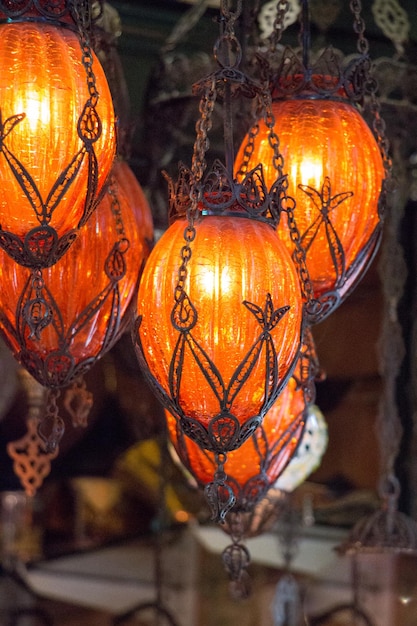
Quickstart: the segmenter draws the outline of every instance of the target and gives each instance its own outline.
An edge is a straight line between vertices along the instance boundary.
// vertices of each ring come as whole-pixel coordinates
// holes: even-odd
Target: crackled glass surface
[[[288,194],[296,200],[295,218],[307,256],[307,265],[313,284],[316,297],[336,289],[342,297],[353,288],[354,281],[361,275],[368,258],[372,256],[378,242],[372,239],[379,222],[378,205],[384,174],[384,169],[378,145],[370,129],[357,109],[347,101],[339,101],[316,98],[274,100],[272,108],[275,119],[274,130],[279,137],[280,149],[284,159],[284,172],[288,174]],[[272,153],[268,140],[268,130],[264,122],[260,121],[260,129],[255,139],[255,147],[249,162],[249,169],[261,161],[268,186],[272,185],[278,174],[272,164]],[[294,248],[288,234],[288,223],[284,212],[279,227],[279,233],[290,250]],[[236,160],[236,170],[240,166],[243,156],[244,140]]]
[[[77,227],[83,213],[87,190],[88,156],[71,164],[83,146],[77,130],[79,119],[90,96],[85,69],[82,63],[83,54],[78,36],[72,31],[47,24],[23,22],[0,25],[0,97],[2,136],[3,140],[0,156],[0,221],[2,228],[23,238],[28,231],[44,222],[42,205],[51,213],[50,224],[60,236]],[[92,138],[91,147],[97,156],[97,167],[94,175],[97,179],[97,194],[101,190],[111,168],[115,152],[115,134],[113,105],[105,74],[95,54],[92,70],[96,78],[96,88],[99,95],[96,111],[98,118],[89,129]],[[71,174],[80,168],[60,201],[56,202],[61,190],[55,190],[59,178],[70,165]],[[17,181],[16,172],[24,186]]]
[[[112,169],[115,181],[114,189],[118,201],[117,205],[107,191],[97,209],[80,232],[79,236],[65,255],[53,266],[42,271],[44,286],[37,292],[40,282],[34,281],[29,270],[17,264],[5,253],[0,251],[0,279],[2,286],[0,297],[0,331],[16,357],[38,381],[47,386],[62,386],[68,383],[75,367],[91,367],[96,359],[112,346],[131,321],[133,300],[136,293],[142,265],[149,254],[152,224],[151,212],[141,188],[128,164],[117,161]],[[43,314],[46,320],[48,306],[53,314],[48,324],[42,325]],[[34,323],[32,328],[28,322],[29,318]]]
[[[237,499],[235,509],[251,509],[257,502],[257,496],[261,497],[265,492],[265,488],[272,486],[284,470],[297,449],[305,425],[305,405],[303,391],[296,383],[294,377],[290,379],[275,403],[266,414],[261,425],[257,428],[252,436],[241,445],[238,449],[228,452],[224,470],[227,476],[227,481],[234,491]],[[202,449],[190,438],[182,434],[178,422],[172,414],[166,411],[169,439],[183,465],[194,477],[199,485],[203,487],[212,481],[217,468],[216,460],[213,453]],[[250,482],[262,483],[264,488],[255,495]]]
[[[174,309],[174,297],[181,261],[180,252],[185,243],[184,233],[187,223],[186,219],[179,219],[172,224],[157,243],[150,256],[143,273],[138,293],[137,312],[141,323],[134,338],[140,363],[141,359],[138,340],[142,345],[146,365],[145,369],[167,394],[172,396],[170,384],[182,368],[177,399],[183,414],[207,427],[211,419],[221,412],[220,405],[224,392],[244,360],[261,345],[264,331],[262,315],[268,317],[282,308],[282,317],[270,332],[278,358],[278,371],[281,388],[292,372],[300,345],[300,333],[302,306],[298,276],[289,254],[277,237],[275,229],[264,223],[247,218],[223,216],[204,216],[196,222],[196,235],[191,244],[191,257],[188,262],[184,290],[195,313],[185,322],[192,325],[181,339],[179,330],[173,326],[171,317]],[[252,362],[250,374],[235,397],[230,390],[231,411],[242,424],[260,412],[264,401],[266,368],[265,350],[263,347],[260,356]],[[174,353],[179,341],[186,341],[182,361],[177,363]],[[269,293],[272,311],[267,305]],[[250,309],[244,302],[250,302]]]

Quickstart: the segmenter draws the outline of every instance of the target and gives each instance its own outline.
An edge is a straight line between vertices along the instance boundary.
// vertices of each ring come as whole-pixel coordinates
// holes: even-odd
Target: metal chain
[[[174,299],[177,304],[181,302],[184,292],[188,264],[192,255],[191,244],[196,235],[195,222],[198,212],[198,204],[201,199],[202,190],[201,183],[207,165],[205,157],[209,144],[208,133],[212,125],[212,115],[216,99],[216,93],[215,78],[211,83],[210,88],[206,89],[201,99],[199,108],[200,116],[196,124],[196,130],[197,134],[194,146],[191,171],[192,177],[190,188],[190,204],[187,210],[187,225],[184,230],[184,239],[185,243],[182,247],[180,253],[181,263],[178,272],[177,282],[174,292]]]
[[[369,51],[369,43],[367,39],[364,34],[365,30],[365,22],[361,15],[362,7],[361,0],[351,0],[350,4],[350,8],[354,16],[353,28],[354,32],[358,35],[357,47],[358,53],[366,55]]]
[[[281,40],[284,28],[285,17],[289,9],[290,4],[288,0],[278,0],[275,19],[274,20],[272,35],[270,37],[270,51],[273,52],[275,51],[278,45]]]
[[[228,8],[229,0],[221,0],[220,6],[220,10],[221,18],[224,22],[225,28],[227,33],[232,33],[234,28],[234,24],[240,15],[242,11],[242,0],[237,0],[236,7],[236,11],[232,11]]]
[[[192,254],[191,246],[190,245],[195,238],[196,234],[196,231],[193,218],[189,218],[193,221],[188,220],[187,226],[184,230],[184,237],[185,243],[182,247],[180,252],[181,264],[178,271],[177,281],[174,293],[174,301],[178,304],[182,301],[185,290],[185,283],[187,276],[187,266]]]
[[[63,420],[59,415],[57,401],[61,393],[59,389],[49,389],[46,409],[46,413],[39,424],[38,429],[38,434],[44,442],[46,453],[52,453],[58,449],[59,444],[65,431],[65,426]]]
[[[314,317],[321,306],[318,300],[314,299],[314,290],[307,266],[306,257],[306,252],[301,243],[301,236],[295,218],[294,210],[295,206],[295,202],[292,198],[288,198],[286,206],[284,210],[287,214],[288,228],[291,240],[295,248],[293,255],[294,260],[296,264],[298,272],[302,294],[306,308],[306,312]]]
[[[279,177],[283,177],[284,162],[283,157],[280,151],[280,143],[279,138],[275,130],[275,118],[273,113],[270,92],[266,91],[263,95],[265,108],[265,123],[268,129],[268,141],[273,151],[272,163],[274,168],[277,172]]]
[[[392,160],[389,153],[390,144],[386,134],[386,125],[381,113],[381,105],[378,97],[377,96],[377,84],[375,79],[370,78],[369,83],[374,83],[370,94],[370,111],[372,115],[372,126],[380,151],[386,175],[386,179],[384,182],[383,194],[385,203],[385,197],[388,190],[388,182],[392,177]]]
[[[320,305],[314,297],[314,288],[309,273],[306,260],[306,252],[302,246],[301,241],[301,236],[295,218],[295,200],[287,196],[286,192],[288,185],[288,181],[286,177],[283,181],[283,188],[285,195],[285,200],[283,210],[287,213],[288,227],[291,240],[295,247],[293,257],[296,264],[299,276],[302,293],[306,306],[306,311],[311,314],[317,313],[317,309]],[[283,177],[284,165],[284,160],[279,148],[280,144],[278,136],[274,129],[275,119],[273,113],[269,91],[265,96],[265,122],[268,128],[268,139],[274,155],[272,161],[274,167],[278,174],[279,178]]]
[[[209,147],[209,143],[208,134],[212,126],[212,115],[217,97],[216,82],[214,76],[209,87],[206,88],[200,102],[199,110],[200,116],[196,124],[196,139],[194,145],[191,170],[193,177],[192,181],[191,198],[192,201],[198,201],[199,195],[197,192],[197,187],[201,182],[207,165],[205,157]]]
[[[380,151],[386,175],[386,179],[382,193],[383,204],[385,204],[385,198],[387,190],[387,179],[391,179],[392,161],[389,152],[389,142],[386,135],[386,128],[385,123],[381,115],[381,107],[378,97],[377,99],[378,85],[376,79],[371,75],[370,70],[371,64],[369,64],[369,68],[365,75],[365,94],[370,98],[370,110],[372,117],[372,126]],[[353,27],[355,32],[358,36],[357,49],[360,54],[368,55],[369,51],[369,43],[365,35],[365,22],[361,15],[362,7],[361,0],[351,0],[350,7],[354,17]]]
[[[107,190],[111,198],[111,211],[114,217],[115,221],[115,230],[118,236],[119,241],[126,238],[125,228],[122,215],[120,203],[118,196],[118,185],[116,180],[113,174],[110,178]]]
[[[73,6],[76,22],[79,29],[79,33],[82,52],[82,63],[86,71],[87,83],[90,99],[90,103],[92,107],[96,107],[99,98],[99,94],[96,85],[96,78],[92,68],[93,68],[94,59],[89,35],[91,27],[91,17],[90,4],[89,0],[73,0]]]

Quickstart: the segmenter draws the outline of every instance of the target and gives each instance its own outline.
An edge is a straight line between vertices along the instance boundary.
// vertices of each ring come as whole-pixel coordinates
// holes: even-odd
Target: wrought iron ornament
[[[150,382],[162,402],[179,421],[182,432],[195,441],[203,448],[221,454],[225,449],[229,451],[237,448],[253,434],[269,407],[273,404],[286,382],[279,379],[277,353],[271,333],[290,308],[286,305],[275,310],[269,293],[263,307],[246,301],[241,304],[257,319],[259,326],[259,335],[252,347],[241,362],[228,383],[224,381],[217,366],[210,358],[202,346],[193,338],[192,330],[198,325],[198,311],[183,289],[172,311],[172,324],[178,332],[178,340],[170,361],[169,374],[169,394],[150,376]],[[193,359],[202,372],[218,402],[218,415],[210,421],[208,428],[185,414],[181,404],[181,388],[182,366],[186,353]],[[259,415],[255,415],[242,426],[233,412],[233,404],[240,391],[248,380],[260,359],[264,360],[266,370],[263,407]],[[147,364],[140,331],[142,319],[139,315],[136,321],[133,334],[137,355],[146,373]]]
[[[108,232],[114,237],[114,244],[110,247],[101,270],[108,279],[101,290],[97,292],[84,309],[78,312],[75,318],[66,322],[53,292],[43,274],[46,270],[34,270],[29,272],[24,286],[19,295],[13,319],[14,323],[3,314],[1,322],[8,334],[3,333],[5,340],[18,346],[18,350],[11,348],[19,362],[43,385],[52,389],[63,388],[80,379],[115,342],[124,327],[121,312],[123,296],[119,282],[125,277],[127,266],[126,257],[130,244],[125,232],[122,215],[118,198],[116,181],[113,179],[107,191],[111,200],[111,217],[113,221],[113,229]],[[76,351],[78,337],[99,314],[108,316],[105,335],[100,344],[100,349],[97,354],[80,358]],[[43,346],[43,332],[53,332],[56,337],[56,349],[48,352]]]

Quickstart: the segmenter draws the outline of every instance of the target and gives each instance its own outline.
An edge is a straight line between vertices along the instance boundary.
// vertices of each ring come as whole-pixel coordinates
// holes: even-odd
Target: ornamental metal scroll
[[[205,350],[194,337],[192,331],[198,324],[198,312],[184,291],[179,303],[175,302],[172,311],[173,324],[178,333],[178,338],[170,362],[168,382],[169,391],[165,391],[149,373],[145,354],[143,349],[140,329],[142,317],[138,316],[133,331],[133,340],[139,361],[147,378],[164,405],[176,416],[184,433],[196,442],[202,448],[217,453],[234,450],[250,437],[261,422],[266,412],[277,398],[285,383],[279,376],[278,357],[271,333],[290,308],[286,306],[275,309],[270,294],[267,294],[264,306],[245,301],[243,305],[254,315],[259,324],[259,333],[251,348],[239,364],[228,382],[224,381],[220,371]],[[182,365],[186,354],[194,360],[218,404],[218,414],[211,419],[207,428],[199,422],[185,414],[181,402]],[[245,384],[249,380],[254,368],[263,358],[266,372],[263,393],[264,399],[258,414],[241,424],[233,409],[234,403]]]

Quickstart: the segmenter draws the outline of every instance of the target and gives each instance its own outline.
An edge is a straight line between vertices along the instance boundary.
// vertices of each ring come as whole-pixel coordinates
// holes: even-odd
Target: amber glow
[[[150,251],[149,246],[152,239],[152,219],[150,210],[142,190],[126,162],[115,162],[113,170],[126,240],[120,242],[118,249],[122,254],[125,264],[125,275],[119,256],[110,254],[119,239],[116,228],[116,218],[110,195],[106,193],[97,209],[80,232],[79,236],[67,253],[53,266],[42,271],[45,287],[40,294],[53,307],[54,321],[39,331],[39,337],[31,333],[19,307],[28,303],[36,297],[30,278],[30,271],[13,262],[6,253],[0,252],[0,279],[3,286],[0,299],[1,319],[0,330],[18,360],[44,385],[49,385],[48,362],[52,363],[60,351],[66,348],[75,365],[102,355],[104,346],[112,329],[110,322],[116,292],[110,291],[109,296],[98,306],[99,300],[109,287],[110,279],[106,272],[120,273],[120,278],[117,282],[117,296],[121,319],[116,322],[116,332],[107,348],[111,347],[132,320],[129,312],[133,297],[136,293],[141,268]],[[62,378],[65,383],[66,370],[63,365]],[[90,317],[85,314],[88,309]]]
[[[87,188],[88,160],[84,157],[79,171],[57,205],[53,201],[53,189],[59,178],[83,147],[77,128],[78,121],[90,96],[78,37],[72,31],[46,24],[24,22],[0,25],[0,99],[3,142],[0,154],[0,222],[3,229],[22,237],[30,230],[42,223],[49,223],[61,236],[77,226],[83,213]],[[98,59],[94,57],[93,69],[99,95],[96,110],[102,125],[101,136],[94,140],[99,126],[93,127],[92,142],[98,161],[98,193],[107,178],[115,154],[115,137],[113,105],[105,76]],[[25,191],[9,165],[18,162],[34,182]],[[42,204],[48,208],[43,211]]]
[[[266,414],[261,426],[254,433],[239,449],[228,452],[225,468],[229,483],[234,489],[237,500],[236,507],[254,506],[257,501],[242,502],[247,487],[252,479],[261,478],[270,486],[274,484],[294,455],[303,432],[305,419],[303,414],[305,407],[303,392],[296,384],[295,379],[291,378],[276,402]],[[217,467],[214,454],[202,449],[190,438],[182,434],[177,421],[172,414],[166,411],[169,439],[173,445],[179,458],[184,466],[192,475],[202,488],[212,481]],[[289,435],[291,426],[296,424],[294,431]]]
[[[300,343],[301,305],[298,277],[291,258],[272,227],[254,220],[236,217],[205,216],[196,223],[196,237],[191,245],[192,255],[187,267],[185,290],[199,317],[190,330],[193,345],[204,351],[217,369],[225,386],[229,384],[238,367],[253,348],[262,333],[261,322],[242,302],[249,301],[263,310],[269,292],[275,310],[286,306],[290,307],[271,332],[278,357],[280,379],[283,385],[291,372]],[[169,393],[169,373],[175,347],[179,338],[179,331],[173,327],[171,319],[180,263],[180,251],[184,244],[185,219],[179,219],[171,225],[158,242],[148,260],[142,277],[137,300],[137,314],[142,317],[139,335],[149,370],[153,378]],[[206,426],[213,417],[219,413],[219,401],[197,363],[193,350],[185,349],[179,400],[185,414],[198,420]],[[264,352],[254,366],[250,378],[233,401],[232,410],[242,423],[259,413],[264,399],[266,366]]]
[[[358,257],[365,249],[379,222],[378,202],[385,171],[378,146],[368,126],[356,108],[347,102],[306,98],[273,102],[274,128],[279,137],[281,151],[284,158],[284,171],[288,173],[289,183],[288,194],[296,199],[296,220],[307,255],[307,264],[317,297],[337,287],[341,296],[352,286],[353,281],[363,268],[362,264],[351,277],[350,272]],[[260,130],[255,139],[255,148],[249,164],[249,169],[262,161],[266,180],[270,187],[277,175],[271,159],[272,153],[268,141],[268,129],[261,120]],[[289,249],[293,251],[293,244],[289,238],[287,221],[285,214],[278,229]],[[236,160],[236,169],[240,167],[243,145]],[[343,268],[340,253],[340,245],[344,248],[345,264]]]

